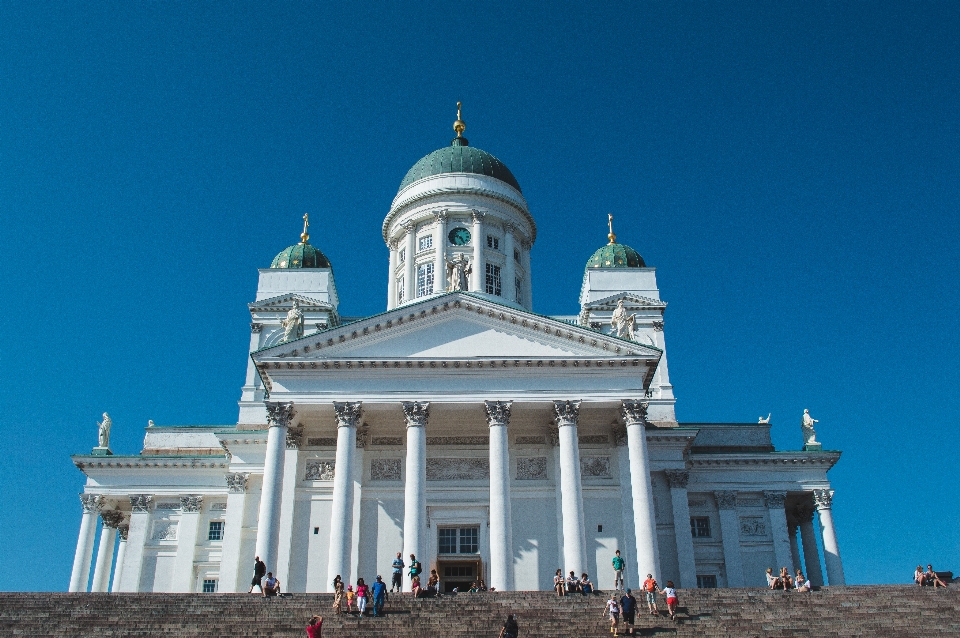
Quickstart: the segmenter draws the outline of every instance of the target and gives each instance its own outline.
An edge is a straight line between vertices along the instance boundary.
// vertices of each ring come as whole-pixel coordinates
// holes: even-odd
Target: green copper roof
[[[283,269],[296,268],[330,268],[330,263],[323,253],[308,243],[298,243],[283,250],[276,256],[271,264],[270,268],[279,268]]]
[[[590,258],[586,264],[586,268],[644,268],[645,264],[640,254],[630,247],[619,243],[610,243],[597,250]]]
[[[489,176],[503,181],[522,192],[519,184],[509,169],[498,159],[489,153],[467,145],[465,138],[456,138],[451,146],[439,149],[422,158],[409,170],[401,183],[399,191],[422,178],[445,173],[470,173]]]

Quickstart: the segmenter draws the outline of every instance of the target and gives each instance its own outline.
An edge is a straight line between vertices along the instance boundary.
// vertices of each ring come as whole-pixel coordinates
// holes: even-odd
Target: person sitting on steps
[[[928,564],[927,569],[924,575],[927,581],[927,585],[932,585],[934,588],[941,587],[947,588],[947,584],[939,577],[937,573],[933,570],[932,565]]]
[[[782,586],[782,583],[780,579],[773,575],[773,568],[767,568],[766,573],[766,578],[768,586],[771,590],[776,589]]]
[[[267,577],[264,581],[263,590],[263,597],[274,597],[280,595],[280,583],[278,579],[274,577],[272,572],[268,572]]]
[[[593,584],[589,579],[588,574],[583,573],[580,581],[581,594],[586,595],[593,593],[594,589]]]
[[[574,571],[571,570],[566,580],[567,593],[575,593],[580,591],[580,582],[575,575]]]
[[[554,579],[554,590],[557,592],[558,596],[565,596],[565,583],[564,578],[562,574],[562,570],[558,568],[556,571]]]

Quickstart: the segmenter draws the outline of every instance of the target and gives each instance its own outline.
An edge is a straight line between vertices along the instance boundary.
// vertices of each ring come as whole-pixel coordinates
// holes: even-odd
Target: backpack
[[[414,576],[421,574],[421,562],[414,560],[410,566],[410,574]]]
[[[656,590],[656,581],[653,579],[647,579],[644,583],[644,589],[648,592],[652,592]]]

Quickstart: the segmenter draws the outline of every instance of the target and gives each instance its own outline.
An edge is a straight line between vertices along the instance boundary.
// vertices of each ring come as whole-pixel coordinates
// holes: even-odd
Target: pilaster
[[[247,485],[250,473],[238,472],[233,472],[225,474],[225,479],[227,487],[227,507],[224,518],[224,533],[220,571],[219,591],[225,593],[241,592],[247,590],[241,581],[242,567],[246,565],[252,557],[241,556],[241,548],[243,536],[243,524],[246,517],[246,511],[249,501],[247,494]]]
[[[130,495],[131,511],[125,557],[124,558],[119,590],[123,592],[137,592],[140,588],[140,580],[142,569],[144,549],[148,535],[151,517],[151,504],[154,497],[144,494]]]
[[[727,587],[744,587],[743,561],[740,546],[739,519],[737,509],[737,491],[716,491],[715,496],[718,505],[727,582]]]
[[[689,479],[689,470],[666,470],[666,476],[669,484],[674,518],[674,528],[680,574],[680,587],[686,589],[696,588],[696,567],[693,540],[691,532],[688,493],[687,487]]]
[[[792,575],[795,568],[792,557],[785,509],[784,505],[787,493],[782,491],[764,491],[764,501],[767,508],[770,521],[775,554],[778,567],[787,567]]]

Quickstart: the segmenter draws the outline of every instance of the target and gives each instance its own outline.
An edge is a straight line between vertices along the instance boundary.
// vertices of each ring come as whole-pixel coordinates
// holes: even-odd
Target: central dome
[[[467,145],[465,138],[456,138],[451,146],[439,149],[427,155],[414,164],[402,181],[399,189],[401,191],[409,185],[419,180],[430,176],[449,173],[469,173],[488,176],[501,180],[521,192],[520,185],[507,166],[490,153]]]

